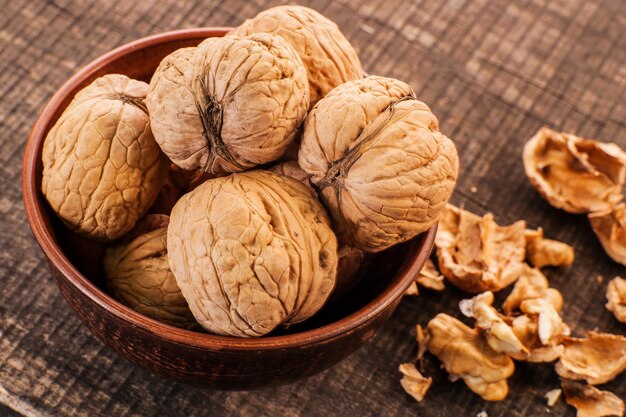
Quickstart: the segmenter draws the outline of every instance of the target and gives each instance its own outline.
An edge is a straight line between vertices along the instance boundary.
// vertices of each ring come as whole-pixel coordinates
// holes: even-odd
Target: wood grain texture
[[[546,408],[543,395],[559,383],[550,365],[518,364],[509,396],[503,403],[487,404],[468,391],[461,382],[450,383],[433,359],[426,364],[436,382],[423,403],[417,404],[399,388],[397,366],[415,355],[414,324],[427,322],[437,311],[448,311],[458,316],[456,304],[464,295],[450,288],[440,295],[426,292],[419,299],[405,300],[376,337],[340,365],[295,385],[244,393],[210,391],[165,381],[133,366],[97,341],[65,304],[28,229],[20,197],[19,180],[23,145],[36,115],[55,90],[81,66],[114,47],[138,37],[182,27],[233,25],[280,1],[154,1],[136,2],[60,0],[0,0],[0,172],[0,401],[24,415],[94,416],[99,415],[132,416],[246,415],[317,416],[339,415],[388,416],[472,416],[485,409],[490,416],[521,416],[576,415],[562,400],[553,409]],[[543,226],[548,236],[573,244],[578,259],[570,269],[547,271],[552,285],[563,292],[565,299],[564,317],[578,336],[592,328],[624,334],[626,329],[603,308],[606,280],[626,270],[606,257],[584,217],[559,212],[546,204],[525,179],[520,155],[523,144],[542,124],[626,146],[626,5],[623,1],[539,0],[363,1],[359,0],[304,2],[335,20],[358,49],[367,72],[400,78],[412,85],[419,98],[428,103],[440,120],[442,131],[455,140],[461,156],[461,178],[452,202],[481,214],[491,210],[502,224],[525,218],[532,227]],[[626,398],[625,374],[603,387]],[[605,278],[601,285],[595,279],[599,274]]]

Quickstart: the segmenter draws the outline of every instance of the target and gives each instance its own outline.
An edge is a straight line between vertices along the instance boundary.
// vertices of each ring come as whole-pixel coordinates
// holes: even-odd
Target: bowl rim
[[[222,36],[232,29],[228,27],[207,27],[170,31],[141,38],[122,45],[100,56],[82,68],[61,86],[46,104],[33,125],[27,141],[23,158],[22,175],[22,194],[28,222],[35,238],[51,265],[61,273],[65,280],[102,309],[137,328],[174,343],[212,350],[233,350],[284,349],[304,346],[329,341],[358,328],[377,316],[402,295],[415,279],[429,255],[434,242],[437,227],[436,223],[415,239],[421,239],[414,255],[397,273],[402,276],[395,285],[389,286],[372,300],[356,311],[334,322],[312,329],[292,334],[254,338],[241,338],[201,333],[175,327],[145,316],[120,303],[100,289],[74,267],[57,244],[46,224],[43,213],[45,202],[38,200],[39,191],[36,187],[36,175],[38,160],[47,129],[58,108],[72,91],[94,73],[111,62],[139,50],[163,43],[195,38]]]

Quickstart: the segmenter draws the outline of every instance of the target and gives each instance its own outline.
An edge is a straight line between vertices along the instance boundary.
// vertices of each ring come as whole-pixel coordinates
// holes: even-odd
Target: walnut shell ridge
[[[212,333],[242,337],[256,337],[269,333],[278,326],[300,322],[310,317],[322,307],[334,287],[337,267],[337,241],[324,210],[311,191],[298,181],[272,172],[257,170],[209,180],[181,198],[172,211],[168,233],[169,264],[196,320],[206,329]]]
[[[152,77],[146,102],[149,110],[155,137],[162,150],[175,164],[184,169],[199,169],[214,174],[244,171],[279,158],[293,140],[309,106],[309,94],[306,70],[300,58],[291,46],[280,37],[267,34],[254,34],[244,38],[233,37],[208,38],[197,47],[180,49],[164,58]]]
[[[168,162],[153,137],[144,100],[148,89],[148,84],[117,74],[109,74],[97,79],[78,93],[49,132],[44,142],[42,155],[43,165],[42,192],[53,210],[71,230],[92,240],[101,241],[111,241],[131,230],[137,221],[148,209],[156,197],[167,173]]]
[[[305,121],[298,163],[310,177],[310,183],[318,192],[320,198],[329,210],[340,240],[368,252],[377,252],[410,239],[426,230],[437,221],[455,186],[458,169],[458,159],[455,147],[451,140],[439,132],[437,120],[426,104],[418,101],[410,87],[400,81],[376,75],[343,84],[333,90],[312,109]]]
[[[245,36],[255,33],[270,33],[284,38],[297,52],[305,66],[307,71],[310,94],[310,108],[335,87],[348,81],[359,79],[363,77],[363,71],[358,55],[350,43],[345,37],[335,23],[331,21],[316,11],[306,7],[294,5],[285,5],[271,8],[260,13],[252,19],[248,19],[229,34],[236,36]]]

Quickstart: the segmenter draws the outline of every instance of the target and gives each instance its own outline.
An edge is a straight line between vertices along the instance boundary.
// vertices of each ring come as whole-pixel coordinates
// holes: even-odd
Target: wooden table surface
[[[65,303],[52,280],[45,261],[28,228],[20,195],[21,155],[31,124],[54,91],[82,66],[108,50],[139,37],[177,28],[235,25],[278,1],[158,1],[0,0],[0,244],[0,404],[0,415],[49,416],[192,416],[201,415],[248,416],[473,416],[484,410],[491,416],[527,416],[576,415],[563,401],[548,410],[542,395],[559,385],[551,365],[518,364],[507,400],[488,404],[468,391],[462,382],[451,383],[433,360],[428,365],[435,382],[425,401],[419,405],[401,390],[397,366],[415,355],[414,324],[424,324],[440,310],[459,316],[456,304],[464,295],[453,289],[405,300],[379,333],[358,352],[331,369],[294,385],[249,392],[209,391],[160,379],[128,363],[93,337]],[[607,279],[626,270],[606,257],[584,217],[557,211],[544,202],[526,180],[520,157],[523,144],[542,124],[626,146],[626,4],[622,1],[558,0],[463,0],[445,1],[423,0],[319,1],[304,2],[336,21],[359,51],[368,73],[395,77],[411,83],[419,98],[429,104],[440,120],[442,132],[454,139],[461,156],[461,174],[453,202],[481,214],[490,210],[502,224],[525,218],[531,227],[543,226],[548,236],[570,243],[576,250],[576,263],[567,270],[548,270],[552,285],[562,291],[565,298],[564,317],[578,336],[588,328],[626,334],[626,325],[618,323],[603,306]],[[626,394],[626,374],[605,386],[623,398]]]

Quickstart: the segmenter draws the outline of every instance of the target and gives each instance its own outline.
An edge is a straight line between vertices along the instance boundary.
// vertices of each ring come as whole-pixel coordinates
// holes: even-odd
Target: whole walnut
[[[310,175],[310,181],[329,210],[340,240],[368,252],[377,252],[410,239],[426,230],[435,223],[454,189],[458,168],[458,160],[455,147],[451,140],[439,132],[437,120],[425,104],[417,100],[411,88],[400,80],[371,76],[363,79],[346,83],[337,87],[316,105],[306,118],[298,161],[303,170]]]
[[[279,325],[297,323],[307,319],[322,307],[334,287],[337,267],[337,241],[324,210],[311,191],[298,181],[272,172],[257,170],[208,180],[181,198],[172,211],[168,234],[169,265],[197,321],[210,332],[241,337],[254,337],[269,333]]]
[[[144,101],[148,88],[148,84],[117,74],[110,74],[99,78],[79,92],[47,135],[43,147],[43,168],[42,191],[51,207],[70,229],[90,239],[98,241],[111,241],[128,232],[153,203],[165,178],[169,162],[155,141],[150,128],[150,122]]]
[[[232,37],[208,38],[197,47],[180,49],[164,58],[151,79],[147,102],[156,141],[175,164],[184,169],[199,169],[214,174],[243,171],[274,160],[281,156],[293,140],[309,106],[309,93],[306,72],[301,60],[292,47],[280,37],[267,34],[256,34],[244,38]]]
[[[104,261],[104,268],[107,286],[116,299],[129,306],[136,311],[154,319],[179,327],[192,328],[196,323],[168,265],[167,246],[167,235],[168,217],[163,215],[147,215],[129,235],[105,250]]]
[[[357,53],[349,42],[340,31],[336,24],[314,10],[306,7],[293,5],[285,5],[271,8],[260,13],[233,30],[229,35],[244,36],[261,32],[274,34],[283,38],[296,50],[307,70],[310,93],[310,104],[311,108],[322,98],[335,87],[348,81],[355,80],[363,77],[363,71]]]

